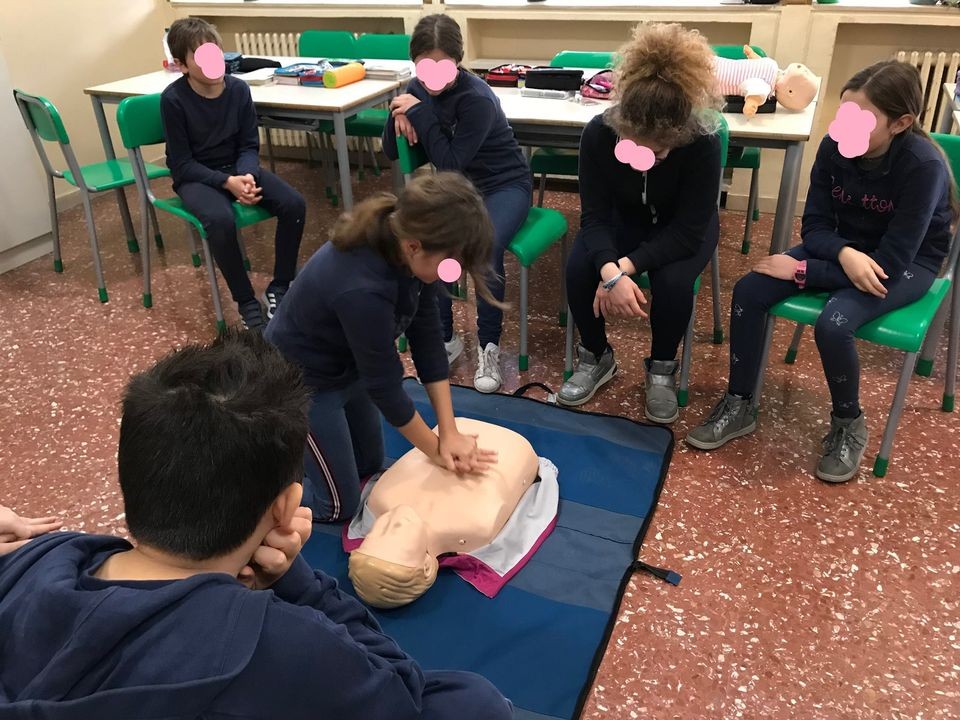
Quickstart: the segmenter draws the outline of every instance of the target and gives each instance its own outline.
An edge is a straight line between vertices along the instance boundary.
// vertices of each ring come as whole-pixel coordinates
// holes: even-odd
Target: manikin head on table
[[[479,421],[457,418],[459,432],[478,435],[478,444],[498,450],[498,461],[482,474],[461,476],[433,464],[417,449],[410,450],[379,478],[367,498],[364,506],[376,519],[363,542],[350,556],[350,575],[359,596],[370,605],[377,607],[395,607],[414,601],[434,583],[438,569],[437,556],[449,553],[469,553],[490,544],[510,518],[524,494],[538,477],[539,460],[528,440],[511,430]]]

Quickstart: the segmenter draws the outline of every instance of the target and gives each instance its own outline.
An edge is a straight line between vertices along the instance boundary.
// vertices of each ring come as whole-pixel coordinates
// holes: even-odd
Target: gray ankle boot
[[[610,381],[614,376],[617,370],[612,348],[608,348],[599,358],[581,345],[578,349],[578,361],[576,369],[572,376],[564,382],[557,396],[558,403],[567,406],[580,406],[589,401],[600,387]]]
[[[645,416],[653,422],[666,424],[674,422],[679,416],[676,388],[676,373],[678,369],[678,361],[663,361],[646,358],[645,363],[646,370],[645,387]]]
[[[845,482],[857,474],[864,453],[868,435],[864,413],[855,418],[841,418],[831,414],[831,429],[823,439],[823,453],[816,470],[816,476],[822,480],[835,483]]]

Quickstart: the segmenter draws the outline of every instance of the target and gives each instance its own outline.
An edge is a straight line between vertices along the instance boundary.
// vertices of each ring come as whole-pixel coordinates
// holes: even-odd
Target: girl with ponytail
[[[438,264],[450,257],[472,276],[479,295],[496,304],[487,286],[494,233],[481,197],[468,180],[458,173],[445,172],[413,179],[398,197],[385,193],[377,194],[337,220],[328,242],[306,263],[264,335],[304,371],[305,381],[313,390],[304,472],[304,499],[317,521],[328,522],[352,517],[359,503],[360,479],[381,470],[384,458],[381,415],[433,461],[457,472],[483,471],[496,456],[494,452],[478,449],[475,437],[460,434],[456,429],[448,379],[449,369],[437,301]],[[403,333],[409,341],[416,371],[428,394],[438,421],[438,436],[426,425],[402,387],[403,367],[394,342]]]
[[[882,61],[859,72],[845,84],[840,99],[874,115],[877,123],[869,136],[866,152],[861,157],[846,158],[829,135],[822,140],[813,166],[801,229],[802,244],[783,254],[766,257],[735,286],[730,330],[731,352],[729,387],[705,421],[687,435],[687,443],[708,451],[751,432],[757,427],[752,393],[758,377],[764,322],[769,308],[803,288],[830,292],[830,297],[815,326],[815,335],[832,401],[831,424],[814,474],[823,481],[844,482],[857,474],[868,437],[865,418],[859,402],[859,365],[854,333],[868,321],[922,298],[936,277],[948,249],[952,221],[957,220],[956,188],[943,152],[917,123],[924,104],[919,72],[906,62]]]
[[[617,317],[650,317],[652,349],[646,360],[645,415],[654,422],[671,423],[679,416],[676,393],[677,351],[693,310],[693,285],[716,249],[719,233],[717,204],[721,169],[713,69],[714,56],[702,35],[675,24],[640,24],[630,42],[620,50],[615,73],[615,105],[586,125],[580,143],[581,226],[565,270],[570,308],[580,334],[577,371],[562,387],[557,399],[565,405],[580,405],[590,400],[598,388],[612,379],[618,367],[605,331],[605,319]],[[642,272],[648,273],[653,297],[650,306],[632,277]]]

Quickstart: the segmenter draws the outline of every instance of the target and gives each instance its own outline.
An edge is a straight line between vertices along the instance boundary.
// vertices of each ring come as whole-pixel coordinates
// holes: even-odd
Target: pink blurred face
[[[913,121],[910,116],[904,116],[900,118],[891,118],[878,109],[861,90],[848,90],[841,95],[841,102],[853,102],[861,108],[874,114],[877,119],[876,125],[870,134],[868,148],[863,157],[874,157],[884,154],[895,136],[909,128]]]

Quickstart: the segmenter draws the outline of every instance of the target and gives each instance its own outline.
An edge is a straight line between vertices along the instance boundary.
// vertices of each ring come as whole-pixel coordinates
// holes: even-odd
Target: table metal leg
[[[770,250],[771,254],[782,253],[788,249],[792,236],[794,215],[796,210],[798,188],[803,150],[803,145],[800,141],[790,143],[785,150],[785,154]]]
[[[115,160],[116,156],[103,106],[102,98],[92,94],[91,99],[96,120],[104,151],[107,160]],[[137,247],[137,240],[125,194],[123,188],[118,188],[115,192],[129,248],[134,252]]]
[[[350,166],[346,132],[345,127],[345,116],[341,113],[336,113],[333,118],[335,133],[335,139],[337,159],[343,202],[343,210],[350,211],[353,207],[353,201]]]

